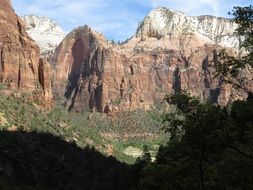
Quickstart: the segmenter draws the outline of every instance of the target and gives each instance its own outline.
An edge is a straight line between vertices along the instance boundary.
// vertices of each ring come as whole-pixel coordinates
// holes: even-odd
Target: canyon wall
[[[28,16],[24,17],[27,24],[16,15],[8,0],[2,0],[0,6],[0,82],[6,84],[9,88],[18,90],[20,92],[28,92],[35,98],[39,100],[49,107],[52,105],[52,96],[55,103],[62,102],[68,110],[79,111],[89,110],[109,113],[127,110],[142,109],[149,110],[154,106],[163,102],[165,95],[179,92],[185,90],[194,96],[223,106],[230,102],[245,97],[245,93],[233,88],[218,78],[214,78],[214,70],[212,66],[217,59],[219,51],[225,48],[230,54],[237,55],[240,51],[239,46],[241,39],[235,35],[236,24],[228,19],[209,16],[190,17],[180,12],[164,8],[158,8],[151,11],[139,25],[135,35],[123,44],[115,44],[109,41],[101,34],[92,30],[87,26],[77,28],[67,35],[54,52],[40,58],[40,49],[25,30],[31,30],[31,33],[47,28],[52,29],[52,34],[45,35],[47,39],[43,39],[43,43],[50,41],[49,36],[56,36],[62,38],[64,34],[55,23],[47,19],[34,16]],[[248,87],[253,89],[252,76],[252,69],[248,67],[241,72],[248,82]],[[45,48],[52,48],[51,45]]]
[[[205,99],[223,106],[230,102],[244,97],[245,95],[219,79],[214,78],[214,69],[211,67],[218,58],[218,52],[224,48],[232,54],[236,55],[240,51],[238,49],[240,40],[234,33],[237,26],[231,20],[209,16],[189,17],[180,12],[174,11],[164,8],[159,8],[150,12],[150,13],[139,26],[135,35],[127,42],[121,45],[112,43],[107,40],[100,34],[92,30],[87,26],[76,29],[69,34],[56,49],[52,63],[54,75],[53,90],[56,101],[60,97],[65,97],[64,104],[70,110],[80,111],[87,110],[96,110],[102,112],[115,112],[125,110],[131,110],[140,108],[147,110],[153,106],[162,102],[166,94],[176,93],[185,90],[192,95],[204,100]],[[251,70],[247,70],[248,80],[252,82],[252,74]]]
[[[47,80],[51,80],[50,74],[48,73],[49,69],[45,69],[49,63],[42,60],[40,60],[40,53],[39,48],[26,32],[24,23],[15,13],[13,9],[9,0],[1,0],[0,5],[0,83],[4,83],[11,89],[15,89],[21,92],[27,92],[31,94],[35,98],[41,101],[45,106],[50,106],[52,102],[52,98],[51,85],[45,85],[44,76],[48,78]]]

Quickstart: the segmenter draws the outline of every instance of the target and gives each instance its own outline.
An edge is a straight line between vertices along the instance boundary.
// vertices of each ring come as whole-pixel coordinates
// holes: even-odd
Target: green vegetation
[[[168,102],[177,105],[177,113],[167,113],[164,120],[170,123],[165,129],[171,134],[170,140],[166,146],[160,148],[157,158],[155,163],[150,163],[142,170],[140,184],[140,189],[150,190],[157,189],[193,189],[197,190],[210,189],[228,189],[239,190],[244,189],[248,190],[252,189],[253,183],[253,96],[250,94],[247,101],[237,101],[233,103],[230,111],[211,104],[206,102],[202,103],[196,99],[184,94],[178,94],[167,98]]]
[[[241,40],[240,42],[239,53],[238,57],[232,56],[224,50],[219,53],[219,60],[214,65],[216,72],[216,77],[227,83],[232,84],[236,88],[241,91],[245,93],[250,93],[249,86],[249,79],[242,74],[242,69],[247,68],[252,68],[253,64],[253,17],[253,6],[251,5],[247,7],[235,7],[234,11],[229,13],[235,17],[234,20],[238,25],[237,31],[236,32],[238,36]]]
[[[106,157],[104,156],[93,148],[87,147],[81,149],[73,143],[68,143],[50,134],[40,134],[33,132],[13,132],[1,131],[0,135],[0,190],[6,190],[81,190],[85,189],[94,190],[100,189],[107,190],[119,190],[117,189],[128,190],[135,186],[136,182],[134,178],[135,174],[135,170],[129,166],[119,162],[114,157]]]
[[[138,110],[131,112],[123,112],[113,116],[107,116],[106,114],[85,112],[81,113],[74,113],[66,111],[63,107],[57,106],[52,110],[45,110],[29,99],[29,94],[19,94],[8,92],[3,85],[0,92],[7,92],[10,96],[0,95],[0,189],[9,190],[15,190],[22,189],[26,190],[63,189],[94,189],[104,189],[113,190],[135,188],[137,181],[140,168],[133,165],[128,165],[123,163],[134,164],[137,158],[124,152],[128,147],[132,146],[147,152],[147,148],[154,158],[160,145],[165,143],[167,139],[167,135],[162,131],[161,124],[162,120],[161,111],[161,107],[148,112],[142,110]]]
[[[84,184],[87,189],[138,189],[142,190],[157,189],[234,189],[239,190],[243,189],[250,190],[253,184],[253,97],[251,93],[246,101],[235,101],[229,110],[206,102],[202,102],[185,94],[177,94],[166,98],[168,102],[176,106],[173,111],[159,117],[159,112],[154,110],[151,114],[138,110],[133,113],[122,113],[120,120],[115,117],[108,118],[104,115],[83,113],[79,115],[65,111],[59,108],[52,111],[44,112],[32,104],[10,97],[6,98],[2,97],[0,102],[4,112],[1,116],[9,120],[0,133],[0,189],[39,189],[83,189]],[[165,130],[170,136],[170,141],[159,149],[155,162],[151,162],[152,152],[156,150],[162,142],[161,134],[157,133],[159,137],[146,135],[143,137],[135,134],[151,133],[155,135],[159,128],[148,128],[146,117],[152,118],[149,125],[159,124],[163,121]],[[124,149],[131,146],[141,148],[144,152],[143,157],[135,162],[134,158],[124,154]],[[128,165],[118,162],[115,158],[103,156],[108,152],[108,145],[112,145],[113,155],[135,165]],[[87,143],[97,148],[102,154],[87,146]],[[136,133],[129,133],[127,125],[131,125],[131,129]],[[138,118],[138,123],[132,122]],[[16,129],[12,126],[17,123]],[[164,136],[164,140],[169,137]]]
[[[113,155],[121,161],[128,163],[135,163],[136,158],[124,154],[124,150],[129,146],[133,146],[142,149],[146,144],[154,156],[158,149],[159,145],[163,144],[167,139],[161,127],[160,109],[153,109],[152,111],[148,112],[140,110],[129,112],[120,113],[115,116],[108,116],[104,114],[98,113],[82,112],[84,113],[74,113],[66,111],[63,107],[57,106],[52,110],[45,111],[33,102],[30,102],[27,95],[21,95],[17,97],[13,95],[7,97],[0,95],[0,102],[1,114],[0,116],[7,121],[0,125],[1,130],[14,131],[26,131],[28,132],[35,131],[39,133],[49,133],[67,141],[68,142],[75,142],[80,147],[84,147],[87,145],[95,147],[98,150],[106,155]]]

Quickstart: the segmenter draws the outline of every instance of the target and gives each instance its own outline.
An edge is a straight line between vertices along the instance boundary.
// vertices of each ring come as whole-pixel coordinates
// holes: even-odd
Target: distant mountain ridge
[[[63,30],[56,22],[49,18],[47,17],[34,15],[32,14],[30,15],[26,15],[22,17],[26,24],[26,30],[28,34],[32,37],[39,46],[41,51],[41,54],[44,54],[55,49],[63,39],[65,36],[65,34]]]

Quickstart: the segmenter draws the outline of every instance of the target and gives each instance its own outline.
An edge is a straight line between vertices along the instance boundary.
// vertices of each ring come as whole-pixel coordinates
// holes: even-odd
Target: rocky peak
[[[76,28],[66,36],[65,40],[73,37],[80,39],[82,38],[82,35],[86,35],[85,36],[95,40],[92,44],[92,41],[90,44],[94,45],[100,43],[109,44],[109,42],[102,33],[100,33],[94,30],[87,25],[83,26],[80,26]]]
[[[181,35],[194,34],[202,37],[203,39],[206,38],[206,42],[220,45],[225,47],[234,48],[239,48],[239,41],[238,37],[234,35],[235,30],[237,27],[236,23],[229,19],[211,16],[203,16],[193,17],[185,15],[183,12],[175,11],[169,9],[162,7],[164,8],[158,8],[153,10],[145,17],[143,21],[138,28],[136,33],[136,37],[144,40],[151,37],[157,38],[159,39],[166,36],[170,36],[174,34]]]
[[[146,35],[148,37],[153,37],[158,38],[168,34],[172,32],[181,31],[183,31],[187,18],[183,13],[162,7],[163,8],[158,8],[151,11],[145,18],[138,29],[137,33],[137,37],[138,36]]]
[[[57,47],[64,37],[65,35],[63,30],[56,22],[51,19],[47,17],[32,15],[27,15],[21,18],[26,22],[26,30],[29,35],[34,39],[39,46],[41,51],[41,54],[45,54],[53,50]]]
[[[87,26],[77,28],[67,35],[57,48],[54,54],[53,67],[53,90],[55,98],[57,99],[65,96],[66,100],[65,104],[68,109],[72,109],[79,111],[89,108],[91,109],[95,108],[100,111],[103,111],[104,107],[102,101],[103,101],[102,94],[105,87],[104,80],[105,80],[104,75],[108,66],[112,69],[116,69],[112,67],[117,64],[117,62],[113,63],[116,59],[111,55],[112,49],[112,45],[99,33],[94,31]]]

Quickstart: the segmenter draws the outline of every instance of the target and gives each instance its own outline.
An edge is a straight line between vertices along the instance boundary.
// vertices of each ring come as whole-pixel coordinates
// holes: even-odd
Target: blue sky
[[[252,4],[252,0],[12,0],[13,7],[18,15],[35,14],[41,16],[47,16],[53,19],[64,29],[66,33],[69,32],[76,27],[86,24],[98,31],[103,33],[108,39],[123,40],[133,35],[140,21],[153,9],[159,7],[166,7],[184,12],[188,15],[196,16],[205,14],[228,17],[227,14],[234,6],[245,6]]]

